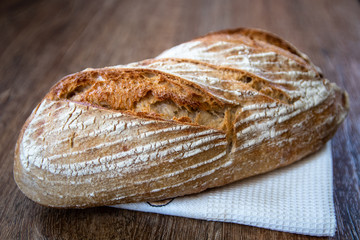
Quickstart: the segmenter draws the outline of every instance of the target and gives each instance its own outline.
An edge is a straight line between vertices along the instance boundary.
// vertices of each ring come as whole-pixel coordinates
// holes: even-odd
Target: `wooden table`
[[[0,138],[0,239],[188,239],[310,239],[310,237],[227,223],[211,222],[154,214],[114,209],[105,207],[82,210],[59,210],[42,207],[27,199],[16,187],[12,173],[14,148],[20,128],[33,109],[53,84],[63,76],[86,68],[123,64],[156,56],[165,49],[211,31],[242,26],[263,28],[284,37],[310,56],[314,63],[322,68],[325,76],[347,90],[351,100],[351,111],[333,139],[334,173],[334,196],[338,229],[334,239],[359,239],[360,233],[360,164],[359,159],[360,141],[360,96],[360,2],[355,0],[341,1],[318,0],[314,1],[292,1],[288,0],[270,1],[228,1],[204,0],[194,1],[116,0],[96,1],[81,0],[75,1],[50,1],[2,0],[0,4]]]

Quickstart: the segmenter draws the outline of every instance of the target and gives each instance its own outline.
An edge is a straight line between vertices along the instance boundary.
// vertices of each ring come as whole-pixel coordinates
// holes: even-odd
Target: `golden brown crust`
[[[240,28],[234,29],[226,30],[210,33],[202,37],[204,39],[207,41],[221,41],[221,40],[246,42],[249,45],[254,45],[258,48],[263,50],[260,51],[269,50],[276,51],[287,56],[288,57],[301,64],[305,68],[309,67],[314,68],[316,67],[311,63],[309,59],[306,55],[302,53],[290,43],[281,38],[274,34],[263,30],[258,29]],[[316,70],[319,71],[318,67]]]
[[[53,87],[46,97],[53,100],[66,99],[77,99],[81,102],[89,102],[100,106],[104,106],[114,110],[133,110],[138,102],[149,94],[153,95],[155,99],[159,101],[170,100],[179,106],[196,110],[205,110],[222,107],[222,103],[213,97],[208,93],[194,84],[183,79],[177,78],[164,73],[149,69],[141,69],[137,70],[131,69],[98,69],[77,73],[66,77]]]
[[[236,29],[231,29],[214,32],[208,34],[199,38],[203,38],[216,37],[214,36],[219,37],[221,36],[222,38],[226,37],[230,35],[233,38],[237,36],[245,36],[253,40],[261,41],[266,43],[283,49],[297,56],[302,58],[307,62],[309,62],[309,59],[302,53],[297,49],[290,43],[281,38],[274,34],[263,30],[257,29],[242,28],[238,28]]]
[[[195,193],[288,165],[319,149],[334,133],[345,117],[349,108],[347,94],[322,76],[317,67],[312,64],[306,56],[287,42],[272,34],[259,30],[243,28],[212,33],[169,49],[156,58],[126,65],[99,69],[89,69],[65,77],[54,86],[33,112],[24,125],[18,140],[15,152],[14,176],[19,188],[31,199],[41,204],[54,207],[87,207],[132,202],[160,200]]]

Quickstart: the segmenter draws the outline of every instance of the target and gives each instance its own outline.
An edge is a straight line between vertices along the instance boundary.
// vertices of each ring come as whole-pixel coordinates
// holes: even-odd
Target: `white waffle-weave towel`
[[[316,153],[296,163],[269,173],[247,179],[219,188],[208,190],[202,193],[176,198],[164,206],[153,206],[148,203],[121,204],[114,206],[119,208],[199,219],[237,223],[275,230],[294,233],[317,236],[334,236],[336,227],[336,223],[333,200],[333,187],[331,145],[329,141],[326,146]]]

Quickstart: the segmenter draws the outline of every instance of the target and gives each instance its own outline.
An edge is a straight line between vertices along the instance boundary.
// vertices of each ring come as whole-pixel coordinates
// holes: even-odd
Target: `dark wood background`
[[[27,199],[17,188],[12,175],[14,148],[20,128],[32,110],[53,84],[63,76],[90,67],[98,67],[121,64],[153,57],[167,48],[211,31],[242,26],[262,28],[274,32],[288,40],[311,57],[314,63],[322,68],[325,76],[347,90],[351,100],[351,111],[333,139],[332,145],[334,160],[334,197],[338,227],[335,239],[359,239],[360,213],[360,192],[359,188],[360,170],[359,154],[360,106],[360,2],[355,0],[278,1],[224,0],[161,1],[149,0],[140,1],[130,0],[119,1],[111,0],[100,1],[76,0],[29,1],[25,0],[6,1],[0,0],[0,190],[0,239],[310,239],[310,237],[227,223],[204,221],[103,207],[83,210],[58,210],[40,206]]]

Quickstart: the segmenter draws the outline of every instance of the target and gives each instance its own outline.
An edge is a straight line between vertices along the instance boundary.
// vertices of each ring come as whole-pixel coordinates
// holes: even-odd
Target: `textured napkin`
[[[336,227],[333,199],[332,160],[330,141],[326,146],[316,153],[296,163],[269,173],[257,176],[218,188],[209,190],[202,193],[176,198],[170,202],[161,206],[153,206],[149,203],[120,204],[113,207],[185,217],[215,221],[229,222],[248,225],[282,231],[315,236],[334,236]]]

